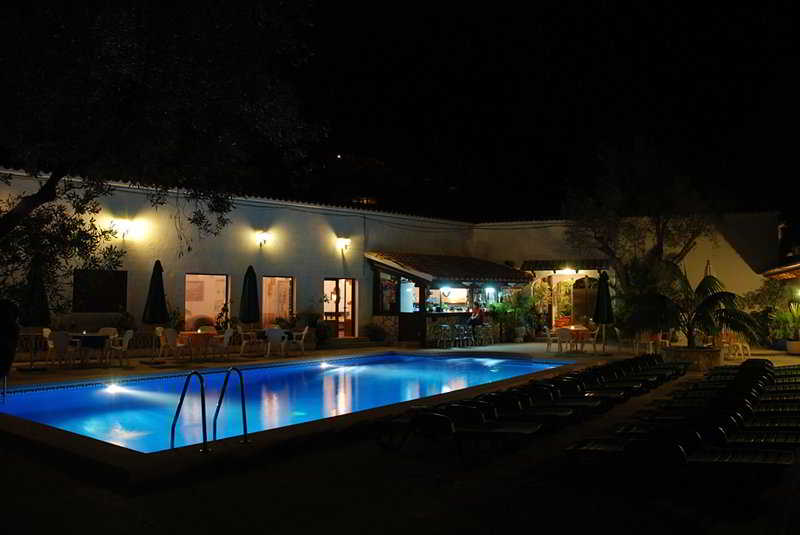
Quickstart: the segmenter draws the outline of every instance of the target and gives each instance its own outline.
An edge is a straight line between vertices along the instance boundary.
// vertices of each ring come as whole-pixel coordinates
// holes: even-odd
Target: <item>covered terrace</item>
[[[399,341],[418,341],[424,345],[431,327],[442,322],[453,323],[465,322],[470,314],[470,309],[478,302],[483,306],[501,301],[515,288],[528,284],[533,278],[531,274],[509,266],[471,257],[425,254],[372,251],[364,254],[374,270],[373,313],[374,321],[380,324]]]

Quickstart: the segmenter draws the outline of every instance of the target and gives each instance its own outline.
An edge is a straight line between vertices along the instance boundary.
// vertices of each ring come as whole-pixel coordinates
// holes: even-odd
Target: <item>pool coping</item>
[[[199,444],[148,453],[140,452],[8,414],[0,413],[0,434],[27,446],[35,446],[38,451],[59,462],[78,463],[91,470],[91,474],[115,486],[138,487],[219,462],[241,463],[262,454],[278,445],[298,439],[311,438],[319,434],[341,431],[382,418],[402,413],[413,406],[433,404],[473,397],[481,393],[507,388],[528,382],[533,378],[544,378],[602,363],[603,359],[582,359],[581,361],[467,388],[322,419],[266,430],[248,433],[249,444],[241,444],[241,435],[209,442],[210,452],[201,454]],[[476,353],[435,353],[407,351],[385,351],[372,354],[352,356],[318,357],[300,361],[251,364],[240,368],[249,369],[298,365],[382,356],[401,355],[433,357],[500,357],[547,363],[568,362],[564,359],[550,359],[518,353],[491,351]],[[40,384],[44,389],[108,384],[109,380]],[[119,378],[118,383],[173,377],[185,377],[187,373],[175,374],[152,374]],[[22,385],[8,390],[10,395],[38,390],[31,385]],[[204,374],[224,372],[228,367],[201,370]]]

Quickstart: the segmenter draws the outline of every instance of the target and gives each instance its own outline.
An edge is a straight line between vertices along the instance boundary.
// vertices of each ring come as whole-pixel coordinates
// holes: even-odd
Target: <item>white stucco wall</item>
[[[121,186],[112,195],[101,200],[103,211],[97,219],[102,225],[119,218],[135,221],[141,230],[140,236],[129,235],[115,240],[128,251],[121,269],[128,270],[128,310],[140,321],[154,261],[160,259],[164,269],[165,292],[171,304],[184,310],[185,273],[227,274],[229,278],[229,296],[232,300],[231,315],[237,317],[244,274],[248,265],[253,265],[259,280],[259,294],[261,276],[291,276],[295,278],[295,311],[320,310],[324,278],[357,278],[357,312],[359,326],[369,322],[372,315],[372,272],[362,253],[369,250],[467,255],[472,226],[464,223],[303,204],[251,199],[240,199],[230,217],[231,221],[218,236],[203,238],[185,221],[192,249],[181,256],[174,216],[175,206],[152,207],[145,192]],[[13,180],[11,188],[0,184],[0,195],[37,191],[38,187],[31,179]],[[273,239],[269,244],[258,245],[256,231],[269,231]],[[347,251],[337,250],[336,237],[350,238],[351,243]]]
[[[172,305],[184,308],[185,273],[229,274],[232,316],[237,316],[243,277],[247,266],[252,264],[260,280],[260,276],[291,276],[295,278],[295,311],[320,310],[324,278],[354,278],[358,280],[358,323],[363,326],[372,317],[372,272],[362,254],[368,250],[473,256],[501,263],[510,260],[518,267],[526,260],[598,257],[596,250],[577,253],[564,240],[565,221],[535,221],[473,225],[465,223],[349,209],[254,199],[240,199],[230,216],[231,222],[219,236],[202,239],[187,223],[192,249],[181,256],[174,219],[175,206],[152,208],[145,192],[121,186],[112,196],[101,200],[104,210],[99,219],[102,224],[112,218],[132,220],[145,227],[141,236],[128,236],[117,241],[128,251],[123,267],[128,273],[128,310],[140,321],[154,260],[160,259],[164,268],[165,290]],[[711,259],[714,272],[732,292],[742,293],[759,287],[764,279],[755,272],[771,262],[771,249],[777,254],[776,218],[774,214],[746,214],[729,217],[715,243],[702,239],[686,259],[686,270],[694,284],[701,278],[706,260]],[[10,187],[0,184],[0,195],[39,189],[31,179],[15,179]],[[269,231],[274,239],[261,247],[256,240],[256,231]],[[351,238],[349,250],[342,252],[336,248],[336,237]],[[735,249],[726,235],[738,243]]]
[[[684,262],[688,276],[692,284],[696,284],[702,278],[707,260],[711,261],[713,274],[720,279],[730,291],[740,294],[756,289],[763,283],[764,278],[758,274],[774,264],[777,259],[777,214],[773,213],[727,214],[718,226],[719,230],[713,240],[702,238],[687,256]],[[519,268],[525,260],[536,260],[604,257],[597,250],[577,251],[570,247],[565,237],[567,225],[564,220],[482,224],[474,227],[471,254],[501,263],[510,260]]]

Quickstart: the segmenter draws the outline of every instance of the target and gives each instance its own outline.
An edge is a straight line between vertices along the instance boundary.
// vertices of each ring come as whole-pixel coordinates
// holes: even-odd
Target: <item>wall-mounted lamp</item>
[[[256,240],[259,246],[261,247],[268,244],[272,243],[274,237],[272,233],[268,231],[256,231]]]
[[[120,238],[124,240],[129,239],[138,240],[145,237],[147,230],[147,224],[144,220],[116,219],[111,219],[110,224],[113,229],[116,230]]]
[[[348,238],[337,237],[336,241],[336,245],[337,249],[344,251],[345,250],[350,249],[349,248],[351,244],[351,240],[352,239]]]

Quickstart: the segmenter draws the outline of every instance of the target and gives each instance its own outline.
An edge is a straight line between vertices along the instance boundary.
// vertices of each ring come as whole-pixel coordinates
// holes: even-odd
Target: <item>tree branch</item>
[[[681,262],[696,245],[696,241],[703,232],[695,231],[691,236],[684,244],[679,252],[671,256],[671,261],[677,264]]]
[[[35,193],[22,197],[16,205],[7,212],[0,216],[0,239],[2,239],[10,233],[23,219],[27,217],[38,207],[49,202],[53,202],[57,197],[57,186],[65,176],[65,172],[59,172],[53,171],[45,184]]]

